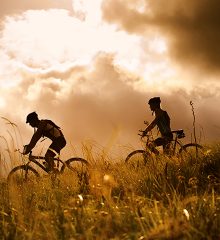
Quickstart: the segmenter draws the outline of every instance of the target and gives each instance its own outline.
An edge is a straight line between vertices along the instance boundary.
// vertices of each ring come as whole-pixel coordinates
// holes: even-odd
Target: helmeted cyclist
[[[45,119],[40,120],[36,112],[31,112],[33,113],[28,114],[26,119],[26,123],[29,123],[31,127],[36,128],[37,128],[32,137],[29,144],[24,147],[24,151],[23,154],[28,154],[35,146],[38,141],[41,137],[45,137],[49,138],[52,142],[47,151],[45,155],[45,161],[47,162],[49,171],[54,171],[54,157],[59,154],[60,154],[61,149],[65,148],[66,142],[66,141],[62,132],[60,128],[53,122],[51,120]]]
[[[155,147],[159,146],[163,146],[163,149],[164,153],[169,153],[170,143],[173,139],[173,135],[171,131],[170,122],[170,118],[167,112],[161,109],[160,103],[161,103],[160,97],[154,97],[150,99],[148,103],[153,114],[155,114],[155,118],[147,127],[143,132],[143,136],[147,134],[150,131],[156,126],[157,126],[161,135],[161,137],[159,137],[150,143],[150,147],[151,151],[157,154],[159,153],[157,149]]]

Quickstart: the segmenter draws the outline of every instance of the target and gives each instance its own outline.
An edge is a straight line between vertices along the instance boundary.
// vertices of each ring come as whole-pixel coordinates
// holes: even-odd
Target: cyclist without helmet
[[[60,154],[61,149],[65,148],[66,142],[66,141],[62,132],[58,126],[50,120],[45,119],[40,121],[36,112],[31,112],[33,113],[28,114],[26,119],[26,123],[29,123],[31,127],[36,128],[37,128],[31,139],[29,144],[24,147],[24,151],[23,154],[28,154],[35,146],[38,141],[41,137],[48,137],[52,142],[47,151],[45,155],[45,159],[48,165],[48,170],[50,171],[54,171],[54,157],[58,154]]]
[[[150,145],[151,150],[155,153],[158,154],[158,150],[154,148],[157,146],[163,146],[163,149],[164,153],[169,153],[170,143],[172,141],[173,137],[170,126],[170,118],[166,111],[162,110],[160,106],[161,101],[160,98],[161,97],[154,97],[150,99],[148,103],[152,112],[155,114],[155,119],[149,124],[145,130],[144,129],[143,135],[145,135],[150,131],[156,126],[157,126],[161,135],[162,136],[158,138],[153,141]]]

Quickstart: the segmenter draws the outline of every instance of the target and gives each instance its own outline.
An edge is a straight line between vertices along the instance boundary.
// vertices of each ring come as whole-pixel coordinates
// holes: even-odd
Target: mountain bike
[[[195,143],[192,143],[184,144],[178,139],[184,138],[185,134],[183,129],[178,129],[180,130],[173,130],[172,132],[174,135],[174,139],[170,142],[169,151],[169,156],[175,156],[179,157],[183,159],[190,158],[191,160],[202,157],[204,153],[204,147],[199,144]],[[154,154],[150,149],[149,145],[152,141],[152,136],[150,135],[143,135],[143,131],[139,130],[142,134],[137,135],[141,136],[141,140],[144,144],[144,149],[141,149],[135,150],[128,154],[125,160],[125,163],[132,165],[134,167],[140,167],[146,164],[150,159],[154,157]]]
[[[7,178],[8,182],[16,181],[17,184],[21,184],[25,182],[32,181],[34,181],[41,176],[40,172],[42,172],[42,171],[47,174],[51,173],[44,156],[33,156],[31,151],[28,156],[28,162],[24,164],[14,167],[9,173]],[[88,161],[82,158],[78,157],[74,157],[69,159],[65,161],[62,160],[58,157],[53,158],[55,165],[55,171],[52,172],[52,176],[63,173],[65,169],[67,169],[71,170],[71,172],[75,173],[77,177],[81,180],[82,180],[82,178],[87,176],[88,168],[89,164]],[[35,166],[31,166],[31,164],[33,165]]]

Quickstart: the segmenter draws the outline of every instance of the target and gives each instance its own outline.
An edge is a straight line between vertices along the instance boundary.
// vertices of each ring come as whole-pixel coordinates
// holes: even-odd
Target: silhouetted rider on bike
[[[160,106],[161,101],[160,98],[161,97],[154,97],[150,99],[148,103],[150,106],[151,111],[155,114],[155,118],[147,127],[143,132],[143,136],[147,134],[150,131],[156,126],[157,126],[161,135],[161,136],[150,143],[150,150],[156,154],[158,154],[159,153],[157,149],[154,147],[159,146],[163,146],[163,149],[164,153],[169,153],[170,143],[173,139],[173,135],[171,131],[170,124],[170,118],[166,111],[162,110]]]
[[[36,112],[31,112],[33,113],[28,114],[26,119],[26,123],[29,123],[31,127],[36,128],[37,128],[32,137],[29,144],[25,145],[23,154],[28,154],[35,146],[38,141],[41,137],[45,137],[49,138],[52,142],[47,151],[45,155],[45,159],[48,165],[48,170],[50,171],[54,171],[54,158],[55,156],[60,154],[61,149],[65,148],[66,142],[66,141],[62,132],[58,126],[53,122],[50,120],[45,119],[40,121]]]

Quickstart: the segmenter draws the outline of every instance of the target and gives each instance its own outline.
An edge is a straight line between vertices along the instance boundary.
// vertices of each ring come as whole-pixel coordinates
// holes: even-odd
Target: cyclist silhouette
[[[33,113],[28,114],[26,119],[26,123],[29,123],[31,127],[36,128],[37,128],[32,137],[29,144],[25,145],[23,154],[28,154],[35,146],[38,141],[41,137],[48,137],[52,142],[47,151],[45,155],[45,159],[48,165],[48,170],[51,171],[55,171],[54,166],[54,160],[53,160],[55,156],[60,154],[61,149],[65,148],[66,142],[66,141],[62,132],[58,126],[53,122],[50,120],[45,119],[41,120],[39,119],[37,113],[35,112],[31,112]]]
[[[148,103],[153,114],[155,114],[155,118],[147,127],[143,132],[143,136],[147,134],[150,130],[151,131],[156,125],[159,130],[161,137],[159,137],[150,143],[150,150],[156,154],[159,154],[159,152],[155,147],[159,146],[163,146],[163,149],[164,153],[168,154],[169,152],[170,144],[173,139],[173,135],[171,131],[170,124],[170,118],[166,111],[162,110],[160,106],[161,101],[159,97],[154,97],[150,99]]]

